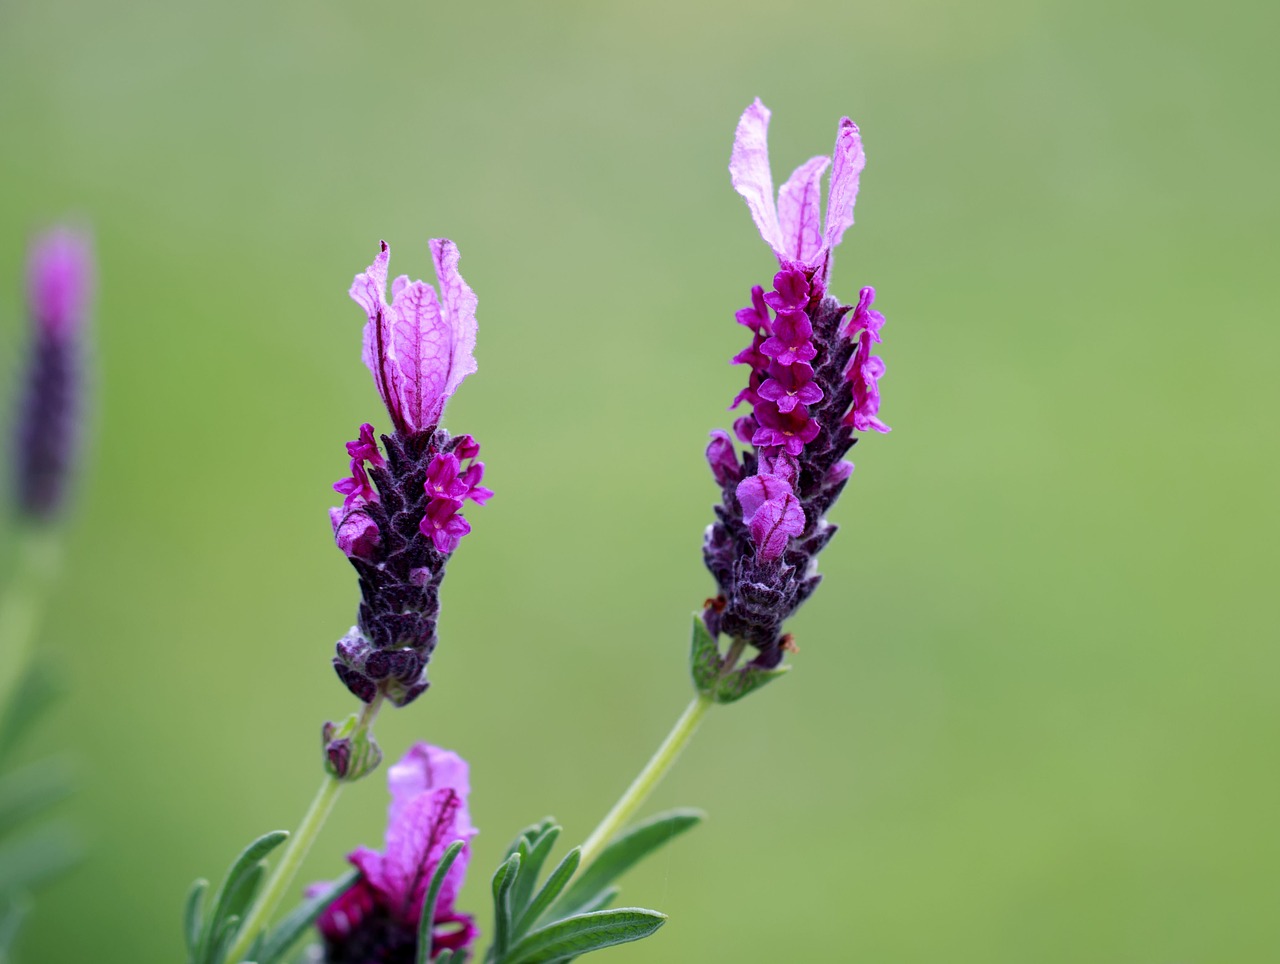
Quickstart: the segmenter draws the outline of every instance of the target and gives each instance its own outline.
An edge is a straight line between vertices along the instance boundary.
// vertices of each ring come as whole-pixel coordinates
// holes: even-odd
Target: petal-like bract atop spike
[[[858,191],[860,175],[866,163],[858,126],[846,116],[841,120],[834,148],[823,246],[829,252],[841,242],[844,231],[854,223],[854,206]]]
[[[429,284],[399,275],[392,284],[392,301],[386,300],[389,248],[383,241],[379,255],[366,271],[356,276],[349,293],[365,310],[368,318],[364,333],[363,356],[397,430],[407,434],[436,428],[447,402],[465,377],[475,371],[476,297],[458,272],[458,251],[451,241],[441,239],[430,242],[441,290],[440,297]]]
[[[432,239],[429,243],[440,287],[445,319],[451,331],[450,363],[444,389],[445,398],[450,397],[465,378],[477,370],[474,354],[477,332],[476,310],[477,298],[458,271],[460,256],[457,246],[449,239]]]
[[[733,188],[744,197],[762,237],[780,257],[786,257],[785,248],[773,192],[773,185],[768,155],[767,134],[770,112],[757,97],[743,114],[737,126],[729,168]]]
[[[831,160],[824,156],[817,156],[802,164],[780,188],[778,198],[778,217],[787,257],[803,263],[814,263],[819,259],[823,245],[823,236],[821,228],[821,179]]]

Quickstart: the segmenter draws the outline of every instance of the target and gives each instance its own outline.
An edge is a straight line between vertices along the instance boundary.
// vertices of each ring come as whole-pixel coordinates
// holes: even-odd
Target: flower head
[[[836,532],[824,515],[847,482],[854,465],[842,458],[854,442],[854,431],[889,431],[878,417],[883,360],[871,354],[873,342],[880,343],[884,317],[871,307],[875,290],[864,287],[855,306],[845,305],[827,292],[832,252],[853,220],[853,206],[865,161],[858,127],[846,117],[839,124],[832,159],[817,156],[799,167],[774,198],[766,138],[769,112],[758,99],[741,115],[730,162],[732,184],[745,198],[758,229],[780,260],[771,290],[753,286],[750,305],[737,311],[734,318],[752,332],[752,343],[731,360],[751,367],[747,383],[733,404],[749,403],[753,410],[735,421],[735,435],[750,448],[739,458],[728,433],[716,433],[706,455],[724,497],[704,542],[704,558],[721,591],[703,615],[712,636],[723,632],[757,647],[756,667],[772,668],[783,658],[782,624],[819,584],[815,556]],[[820,209],[821,177],[831,167],[825,224]]]
[[[361,425],[357,438],[346,445],[351,473],[332,486],[344,496],[342,507],[329,511],[336,542],[360,574],[362,598],[357,625],[338,643],[334,669],[352,693],[368,703],[380,691],[400,706],[411,701],[427,689],[426,668],[435,646],[440,586],[447,561],[471,527],[461,510],[467,500],[483,505],[494,493],[482,485],[485,467],[478,459],[480,446],[471,435],[452,436],[438,425],[445,405],[466,375],[475,371],[476,297],[458,273],[458,250],[450,240],[430,241],[441,293],[423,282],[400,277],[391,284],[392,301],[385,300],[389,249],[384,242],[371,267],[357,276],[349,294],[366,310],[363,354],[395,428],[379,442],[371,424]]]
[[[411,964],[416,960],[417,934],[428,886],[444,851],[456,840],[466,844],[446,874],[435,906],[432,957],[443,950],[467,947],[478,934],[472,917],[455,911],[454,905],[466,873],[470,840],[475,834],[468,811],[469,778],[467,764],[458,754],[419,742],[387,771],[391,798],[383,853],[360,847],[348,859],[360,872],[355,884],[326,909],[316,923],[323,938],[326,964]]]
[[[72,471],[79,450],[83,400],[83,338],[93,286],[93,256],[87,235],[67,228],[55,228],[37,238],[31,248],[27,269],[27,301],[32,330],[32,344],[18,409],[11,464],[15,474],[15,493],[18,512],[31,518],[46,519],[56,515],[65,502]]]

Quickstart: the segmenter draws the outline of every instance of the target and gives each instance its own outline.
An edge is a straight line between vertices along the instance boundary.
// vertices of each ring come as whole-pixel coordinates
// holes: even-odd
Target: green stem
[[[686,744],[690,741],[707,710],[714,704],[710,696],[699,693],[687,707],[663,742],[628,788],[582,846],[580,867],[587,868],[608,843],[629,821],[670,769]]]
[[[224,964],[241,964],[259,932],[264,930],[281,899],[296,875],[330,813],[345,782],[331,775],[327,775],[296,831],[290,837],[282,856],[241,927],[236,941],[227,954]],[[371,726],[382,703],[383,695],[380,689],[373,700],[363,707],[353,739]]]
[[[8,706],[26,670],[41,610],[58,568],[59,548],[56,532],[50,526],[33,526],[20,529],[17,535],[17,545],[11,581],[0,594],[0,710]]]

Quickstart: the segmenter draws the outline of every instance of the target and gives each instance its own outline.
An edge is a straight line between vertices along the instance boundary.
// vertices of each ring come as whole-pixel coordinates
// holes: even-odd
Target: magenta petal
[[[465,378],[478,369],[474,354],[478,327],[476,319],[477,298],[458,271],[460,256],[457,246],[449,239],[432,239],[429,243],[440,288],[444,317],[451,331],[449,364],[444,386],[444,398],[451,397]]]
[[[764,503],[792,494],[792,488],[784,478],[772,475],[754,475],[743,480],[736,488],[736,494],[742,509],[743,521],[750,523],[758,510]]]
[[[418,795],[427,791],[446,788],[454,790],[465,800],[470,792],[468,764],[456,753],[433,746],[424,742],[418,742],[413,745],[398,762],[389,767],[387,777],[391,800],[388,811],[388,825],[397,822],[405,805]],[[461,817],[467,817],[464,803]]]
[[[835,144],[829,189],[824,240],[824,246],[829,252],[841,242],[844,231],[854,223],[854,207],[858,191],[860,175],[866,163],[858,126],[847,117],[841,120]]]
[[[802,164],[779,190],[777,206],[781,235],[788,257],[801,262],[812,263],[819,257],[823,242],[821,226],[821,179],[831,160],[824,156],[817,156]]]
[[[368,559],[372,558],[380,540],[380,533],[376,524],[358,505],[353,507],[333,508],[329,510],[336,544],[349,557]]]
[[[767,134],[770,112],[757,97],[742,115],[737,127],[729,168],[733,188],[744,197],[760,234],[780,258],[785,256],[785,248],[773,193],[773,186],[768,154]]]
[[[358,879],[354,885],[343,893],[328,906],[316,921],[317,930],[328,939],[345,939],[359,926],[376,905],[376,894],[364,879]],[[307,887],[305,896],[310,897],[318,896],[329,888],[330,884],[314,884]]]
[[[420,794],[406,804],[397,821],[388,827],[385,855],[382,870],[390,906],[404,923],[416,923],[431,876],[445,849],[456,840],[468,841],[474,832],[457,818],[463,800],[454,790],[446,788]],[[468,853],[464,848],[446,876],[437,901],[442,912],[450,911],[465,875]]]
[[[451,333],[443,317],[435,290],[423,281],[414,281],[402,287],[392,306],[394,355],[401,378],[401,408],[409,428],[413,430],[425,430],[438,424],[447,396],[443,393],[449,370]]]
[[[783,554],[790,538],[801,535],[805,526],[805,516],[795,496],[789,491],[782,497],[765,502],[759,507],[750,523],[751,536],[757,548],[757,555],[764,560],[776,559]]]

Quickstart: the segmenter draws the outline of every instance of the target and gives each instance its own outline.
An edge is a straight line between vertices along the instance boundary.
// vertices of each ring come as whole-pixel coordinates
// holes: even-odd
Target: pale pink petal
[[[779,191],[777,208],[782,240],[789,258],[812,265],[820,256],[823,242],[821,226],[821,179],[831,160],[824,156],[817,156],[799,166]]]
[[[754,475],[743,480],[736,488],[737,497],[742,509],[743,521],[750,523],[761,506],[769,501],[793,495],[791,487],[785,479],[772,475]]]
[[[452,332],[448,373],[443,388],[444,399],[451,397],[465,378],[478,369],[474,355],[477,333],[476,311],[478,302],[475,294],[463,279],[458,270],[460,256],[457,246],[449,239],[432,239],[429,243],[440,289],[444,317]]]
[[[442,314],[435,290],[425,282],[413,281],[401,287],[398,296],[391,306],[393,352],[399,376],[400,408],[407,425],[411,430],[426,430],[438,424],[445,398],[443,390],[448,375],[451,346],[451,332]]]
[[[400,812],[407,803],[420,794],[433,789],[453,789],[465,800],[470,791],[468,764],[456,753],[433,746],[424,742],[418,742],[413,745],[398,762],[389,767],[387,777],[391,800],[388,815],[388,825],[397,822]]]
[[[804,531],[805,523],[804,512],[795,496],[789,492],[782,497],[765,502],[755,514],[750,524],[751,536],[757,548],[757,556],[763,560],[775,559],[782,555],[792,537],[798,536]]]
[[[768,155],[767,134],[770,112],[757,97],[743,114],[737,127],[729,168],[734,189],[744,197],[760,234],[779,257],[787,257],[773,192],[773,185]]]
[[[858,191],[860,175],[865,165],[865,157],[857,125],[847,117],[841,120],[834,149],[827,208],[824,244],[825,250],[830,251],[839,244],[846,229],[854,223],[854,205]]]
[[[464,803],[456,791],[446,788],[420,794],[406,804],[395,822],[387,827],[387,850],[380,869],[388,893],[398,897],[397,909],[405,923],[416,922],[430,879],[445,849],[456,840],[469,841],[476,831],[463,818],[465,811]],[[464,878],[469,855],[465,848],[448,871],[439,896],[439,907],[446,912],[451,908]]]
[[[362,359],[371,372],[380,395],[395,420],[398,416],[401,377],[396,365],[392,333],[391,311],[386,300],[386,288],[389,258],[389,245],[380,241],[380,252],[366,271],[355,276],[349,294],[365,311],[368,319],[363,332]]]

